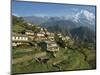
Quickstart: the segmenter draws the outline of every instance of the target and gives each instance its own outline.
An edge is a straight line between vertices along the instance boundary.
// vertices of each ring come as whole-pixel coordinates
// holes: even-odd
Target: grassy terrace
[[[14,48],[12,52],[13,55],[13,59],[23,57],[21,56],[28,55],[33,55],[39,52],[43,52],[42,51],[36,48],[32,47],[28,48],[29,47],[25,48]]]
[[[23,49],[18,50],[20,49],[17,50],[16,48],[13,52],[14,52],[13,59],[15,61],[15,65],[14,63],[12,68],[14,69],[12,69],[13,73],[20,73],[35,72],[40,72],[53,71],[57,71],[61,70],[59,71],[68,70],[72,70],[85,69],[89,69],[91,68],[90,64],[86,61],[85,62],[85,58],[84,55],[79,52],[79,51],[72,49],[66,49],[60,48],[60,51],[56,53],[56,57],[53,57],[52,53],[41,50],[38,50],[34,48],[26,48],[25,51],[22,52],[21,50]],[[39,53],[42,54],[44,52],[48,53],[45,55],[49,57],[49,61],[48,59],[47,63],[40,63],[38,62],[34,59],[32,58],[36,55],[39,55]],[[95,56],[92,54],[93,55],[89,55],[88,60],[91,56],[91,58]]]

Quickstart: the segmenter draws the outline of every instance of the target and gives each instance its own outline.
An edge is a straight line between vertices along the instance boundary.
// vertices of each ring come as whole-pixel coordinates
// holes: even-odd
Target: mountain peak
[[[95,15],[92,13],[86,10],[81,10],[81,11],[76,13],[73,17],[73,20],[76,22],[83,22],[89,24],[94,24],[95,20]]]

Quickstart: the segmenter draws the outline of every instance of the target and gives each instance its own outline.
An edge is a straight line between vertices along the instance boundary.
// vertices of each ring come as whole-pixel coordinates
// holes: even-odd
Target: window
[[[22,40],[25,40],[25,37],[22,37]]]
[[[15,37],[13,35],[12,40],[15,40]]]
[[[18,40],[18,37],[16,37],[16,40]]]
[[[28,40],[27,36],[25,39]]]
[[[19,37],[19,40],[23,39],[21,38],[23,37]]]

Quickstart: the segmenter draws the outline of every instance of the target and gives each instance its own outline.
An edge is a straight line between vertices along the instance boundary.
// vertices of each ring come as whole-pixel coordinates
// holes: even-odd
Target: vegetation
[[[17,64],[12,64],[12,72],[13,74],[18,73],[22,73],[35,72],[39,72],[56,71],[60,71],[77,70],[94,69],[96,68],[96,53],[95,44],[93,41],[92,43],[90,42],[83,41],[76,39],[71,38],[68,40],[66,39],[64,40],[56,34],[54,35],[55,39],[55,43],[56,41],[59,47],[59,51],[57,52],[55,52],[56,56],[55,58],[53,55],[54,53],[43,50],[40,46],[38,41],[33,41],[29,42],[29,45],[20,45],[16,47],[13,47],[12,50],[12,54],[13,62],[15,59],[16,63]],[[32,26],[27,24],[27,22],[26,24],[22,18],[19,18],[15,16],[13,16],[13,27],[12,25],[13,29],[12,32],[17,33],[24,34],[26,30],[30,30],[36,33],[37,33],[41,30],[40,29],[37,24]],[[42,61],[46,61],[41,63],[36,60],[41,60],[37,58],[34,58],[36,54],[37,56],[39,52],[41,55],[44,51],[46,53],[45,56],[47,58],[46,60],[42,60]],[[63,37],[66,35],[62,36]]]

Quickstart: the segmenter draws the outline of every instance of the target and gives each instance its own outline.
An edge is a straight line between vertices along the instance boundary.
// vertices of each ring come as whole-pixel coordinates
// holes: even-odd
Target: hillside
[[[96,41],[95,38],[96,40],[95,36],[96,38],[95,32],[90,29],[91,28],[85,27],[77,27],[79,28],[72,29],[71,32],[72,37],[77,40],[82,40],[86,42],[93,43],[97,42]]]
[[[81,70],[94,69],[96,68],[96,57],[95,40],[95,34],[90,28],[86,27],[77,27],[77,26],[74,22],[67,20],[68,21],[59,19],[58,20],[52,19],[53,21],[48,22],[50,23],[45,23],[49,25],[47,25],[42,27],[42,26],[35,24],[31,24],[31,25],[26,22],[23,18],[14,16],[13,17],[12,33],[23,35],[25,35],[29,38],[29,37],[35,38],[33,39],[28,39],[27,45],[26,43],[23,43],[16,46],[12,46],[12,73],[15,74],[20,73],[37,72],[44,72],[61,71],[77,70]],[[48,49],[44,49],[48,47],[46,46],[43,47],[45,41],[47,45],[51,47],[55,50],[56,49],[60,49],[58,50],[53,52],[53,51],[48,51]],[[32,32],[32,35],[26,35],[27,30],[28,31]],[[14,42],[12,39],[12,43],[18,43],[16,42],[22,43],[18,41],[16,41]],[[42,34],[42,36],[40,39],[40,34]],[[91,42],[95,44],[93,44],[91,46]],[[51,27],[46,27],[46,26],[50,26]],[[39,36],[36,35],[39,34]],[[50,39],[53,38],[52,40]],[[51,46],[50,44],[51,41]],[[55,47],[52,46],[57,46]],[[68,25],[68,29],[67,27]],[[23,42],[25,41],[21,41]],[[41,39],[42,38],[44,39]],[[50,42],[47,42],[48,41]]]

